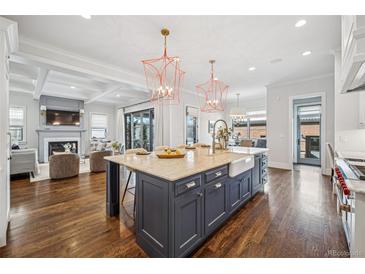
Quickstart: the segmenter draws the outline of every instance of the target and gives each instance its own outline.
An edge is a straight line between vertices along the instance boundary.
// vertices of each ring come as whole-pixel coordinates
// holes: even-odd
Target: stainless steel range
[[[351,169],[360,181],[361,180],[365,180],[365,160],[360,159],[346,158],[345,160]]]

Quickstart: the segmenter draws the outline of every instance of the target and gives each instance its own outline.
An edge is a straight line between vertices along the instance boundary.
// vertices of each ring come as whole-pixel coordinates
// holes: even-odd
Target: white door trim
[[[303,95],[289,96],[289,116],[288,120],[289,132],[289,148],[288,161],[291,169],[293,169],[294,157],[293,141],[294,137],[294,104],[294,100],[299,99],[304,99],[312,97],[321,97],[321,108],[322,110],[321,121],[321,168],[322,174],[327,174],[326,165],[326,160],[325,145],[327,136],[326,135],[326,125],[327,115],[326,96],[326,92],[317,92]]]

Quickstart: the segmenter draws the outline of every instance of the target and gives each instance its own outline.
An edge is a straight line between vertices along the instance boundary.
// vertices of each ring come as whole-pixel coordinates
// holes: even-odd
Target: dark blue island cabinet
[[[191,253],[210,235],[225,222],[234,211],[241,207],[256,193],[262,189],[267,180],[267,160],[265,154],[257,154],[255,158],[255,167],[233,178],[228,176],[228,165],[223,166],[173,182],[149,175],[140,171],[136,171],[136,234],[137,242],[144,251],[151,257],[186,257]]]

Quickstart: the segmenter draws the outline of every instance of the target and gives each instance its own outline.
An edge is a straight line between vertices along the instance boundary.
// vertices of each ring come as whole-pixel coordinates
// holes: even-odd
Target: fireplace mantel
[[[51,128],[53,129],[36,129],[36,132],[86,132],[86,129],[55,129]]]

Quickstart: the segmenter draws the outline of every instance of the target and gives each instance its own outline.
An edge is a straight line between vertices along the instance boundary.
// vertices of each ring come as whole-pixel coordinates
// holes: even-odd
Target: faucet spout
[[[222,119],[217,120],[215,123],[214,122],[212,137],[212,152],[214,155],[215,151],[215,132],[216,126],[218,122],[223,122],[225,125],[225,127],[228,131],[228,126],[226,121]]]

